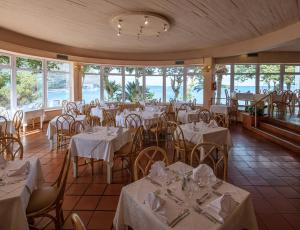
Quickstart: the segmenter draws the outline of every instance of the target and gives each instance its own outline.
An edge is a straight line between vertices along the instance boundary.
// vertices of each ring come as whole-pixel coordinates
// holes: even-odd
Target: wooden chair
[[[163,140],[164,141],[166,137],[167,126],[168,118],[167,114],[164,112],[162,113],[161,113],[157,121],[156,125],[149,130],[151,133],[155,135],[155,138],[157,146],[159,146],[159,140]]]
[[[67,113],[73,116],[77,116],[80,115],[80,112],[78,108],[76,103],[74,102],[68,102],[66,106],[66,113]]]
[[[67,107],[68,101],[67,100],[63,100],[61,106],[62,104],[62,112],[63,114],[67,112]]]
[[[137,114],[133,113],[129,114],[125,117],[125,126],[127,129],[128,127],[130,131],[134,133],[137,128],[143,125],[141,117]]]
[[[73,227],[73,230],[86,230],[86,228],[78,214],[74,213],[71,214],[71,219]]]
[[[122,147],[121,148],[121,149],[115,152],[114,157],[114,161],[118,159],[121,159],[122,163],[122,170],[124,167],[124,163],[123,165],[124,160],[127,161],[128,165],[128,167],[127,167],[131,176],[133,176],[133,165],[136,158],[139,152],[143,149],[144,145],[144,130],[142,126],[141,126],[137,129],[136,130],[133,139],[128,143]]]
[[[229,122],[233,121],[233,119],[236,123],[238,119],[238,101],[235,99],[231,99],[230,101],[230,105],[228,114],[229,118]]]
[[[115,114],[107,110],[103,109],[103,126],[111,126],[115,127],[116,125],[116,123]]]
[[[17,138],[20,139],[20,129],[22,124],[23,116],[23,111],[21,110],[17,110],[14,115],[13,118],[13,120],[12,120],[15,132]]]
[[[193,148],[194,148],[195,144],[192,143],[186,140],[185,140],[183,132],[180,126],[176,123],[172,122],[168,122],[168,126],[171,127],[171,131],[173,131],[172,138],[174,146],[175,151],[173,157],[172,161],[175,162],[175,160],[179,160],[179,159],[186,163],[188,162],[188,157]]]
[[[67,145],[68,142],[67,142],[72,136],[73,135],[72,124],[75,123],[75,119],[72,115],[68,114],[63,114],[58,117],[56,121],[56,135],[57,141],[56,139],[57,150],[61,147],[65,145]]]
[[[64,219],[62,207],[64,199],[64,195],[70,166],[71,159],[71,155],[69,151],[67,151],[64,158],[61,170],[58,177],[56,181],[52,186],[42,187],[33,191],[30,198],[26,211],[27,218],[29,221],[39,217],[47,217],[51,219],[55,224],[55,229],[60,230],[64,223]],[[55,216],[50,212],[55,211]]]
[[[165,150],[157,146],[151,146],[141,151],[137,157],[134,164],[134,179],[135,181],[142,177],[146,176],[149,172],[153,163],[157,161],[164,161],[166,165],[170,164],[168,162],[168,158],[166,153]]]
[[[230,96],[228,90],[229,89],[225,89],[226,105],[228,105],[229,107],[230,101]]]
[[[7,160],[15,160],[17,156],[19,159],[23,159],[23,145],[20,140],[14,137],[10,136],[0,137],[0,155],[1,155]]]
[[[78,121],[73,122],[71,125],[71,135],[74,135],[84,132],[85,128],[84,124],[83,123],[83,122],[76,120]]]
[[[224,114],[220,114],[220,113],[218,114],[214,114],[214,115],[213,119],[215,120],[219,127],[221,127],[228,128],[228,124],[227,124],[225,115]]]
[[[7,132],[8,124],[7,118],[3,116],[0,116],[0,137],[4,137],[7,136]]]
[[[201,120],[206,123],[209,123],[211,119],[211,115],[210,111],[206,109],[202,109],[199,113],[199,116],[200,120]]]
[[[213,143],[203,143],[196,145],[193,149],[191,153],[190,160],[190,165],[194,167],[199,165],[200,164],[208,164],[213,170],[215,175],[219,178],[223,180],[227,181],[228,167],[228,157],[223,148],[223,147]]]

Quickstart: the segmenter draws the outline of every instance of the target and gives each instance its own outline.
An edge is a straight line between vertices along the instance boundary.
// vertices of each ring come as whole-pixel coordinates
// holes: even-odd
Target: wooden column
[[[214,97],[214,90],[212,90],[212,83],[214,82],[213,71],[213,67],[212,69],[213,63],[213,59],[211,58],[204,58],[203,77],[204,75],[204,99],[203,104],[204,108],[209,109],[211,104],[211,98]]]
[[[73,97],[75,101],[79,101],[82,100],[82,85],[83,69],[83,65],[79,63],[74,63],[73,68]]]

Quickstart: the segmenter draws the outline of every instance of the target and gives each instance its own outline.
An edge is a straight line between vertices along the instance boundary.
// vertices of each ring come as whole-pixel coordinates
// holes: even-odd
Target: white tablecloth
[[[192,110],[188,111],[184,110],[180,110],[179,109],[178,114],[177,120],[182,123],[184,124],[189,123],[189,118],[190,120],[193,116],[198,115],[196,114],[200,111],[196,110]]]
[[[122,230],[129,226],[136,230],[171,229],[154,214],[144,203],[147,193],[159,190],[157,189],[164,190],[165,189],[152,184],[148,180],[142,179],[123,187],[121,193],[117,209],[114,220],[114,225],[117,230]],[[218,192],[223,193],[227,192],[231,194],[233,199],[240,203],[238,207],[233,211],[224,224],[214,223],[209,220],[203,215],[196,213],[191,207],[189,209],[191,213],[177,224],[173,229],[192,230],[206,229],[215,230],[239,230],[243,229],[256,230],[258,229],[255,215],[252,203],[248,192],[225,182],[218,188]],[[176,162],[176,163],[168,167],[178,172],[191,171],[193,168],[181,162]],[[167,202],[174,202],[164,196],[165,192],[161,191],[161,197]],[[217,197],[214,195],[206,201],[203,205],[204,206]],[[181,182],[177,182],[178,184],[169,186],[180,187]],[[186,208],[179,205],[173,204],[179,209]],[[186,202],[186,198],[181,196]]]
[[[20,230],[29,229],[26,216],[26,209],[30,198],[31,192],[42,184],[43,180],[42,172],[40,162],[37,158],[30,158],[30,169],[26,179],[22,181],[12,184],[8,184],[0,187],[0,229],[7,230]],[[9,165],[6,167],[11,167],[11,164],[17,164],[20,162],[17,160],[13,162],[9,162]],[[1,174],[4,172],[0,170]]]
[[[23,111],[23,119],[22,123],[24,133],[25,131],[25,129],[28,124],[31,120],[36,118],[40,118],[40,128],[42,129],[44,118],[44,109],[42,108],[38,109],[24,110]]]
[[[116,116],[116,125],[118,126],[125,127],[125,119],[128,114],[132,114],[132,113],[136,114],[140,116],[142,121],[142,124],[145,130],[147,130],[151,128],[152,126],[156,124],[161,113],[162,112],[144,111],[140,112],[132,111],[132,112],[124,114],[125,113],[121,113],[117,115]],[[141,125],[140,123],[139,125]]]
[[[130,141],[131,136],[128,130],[124,128],[106,127],[102,127],[94,127],[94,133],[83,133],[75,135],[71,138],[70,145],[71,154],[74,159],[74,168],[75,170],[74,175],[77,176],[78,172],[77,173],[78,168],[76,156],[96,159],[98,160],[101,159],[107,162],[108,167],[108,171],[109,177],[111,176],[111,169],[113,164],[114,152],[118,151],[120,148]],[[111,178],[108,178],[109,181]]]
[[[211,113],[217,113],[224,114],[226,116],[228,115],[230,107],[225,105],[211,105],[210,110]]]
[[[185,139],[195,144],[197,144],[205,142],[210,142],[214,143],[225,146],[226,144],[228,152],[232,146],[232,141],[229,129],[221,127],[211,128],[207,126],[208,125],[202,122],[200,122],[196,124],[197,131],[195,131],[193,127],[193,123],[185,124],[180,126],[182,129],[184,136]]]
[[[95,107],[91,109],[91,115],[94,116],[99,117],[101,122],[102,122],[104,118],[103,117],[103,109],[104,109],[109,112],[113,113],[117,111],[119,109],[115,108],[99,107]]]

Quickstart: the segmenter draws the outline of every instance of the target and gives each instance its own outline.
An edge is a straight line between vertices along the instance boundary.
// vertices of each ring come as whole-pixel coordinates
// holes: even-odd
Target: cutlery
[[[196,200],[197,204],[201,205],[201,203],[202,205],[209,196],[209,193],[205,193],[204,195],[197,199]]]
[[[182,202],[184,202],[182,199],[175,194],[174,193],[171,189],[167,189],[167,193],[172,196],[178,200]]]
[[[162,186],[163,185],[158,182],[152,179],[151,177],[147,176],[146,175],[145,179],[149,180],[152,184],[162,187]]]
[[[190,213],[189,209],[184,209],[186,210],[182,210],[184,211],[180,213],[174,220],[167,224],[172,228],[175,227],[176,223],[177,224],[183,219],[190,214]]]
[[[218,223],[223,224],[222,222],[217,219],[213,216],[206,212],[198,206],[193,206],[194,211],[205,216],[206,217],[214,223]]]
[[[222,196],[222,193],[221,193],[217,191],[212,191],[212,193],[213,193],[217,196]]]
[[[176,199],[167,193],[165,193],[165,196],[172,200],[177,204],[182,203],[182,202]]]
[[[212,187],[214,190],[218,189],[223,183],[223,181],[222,180],[218,180]]]

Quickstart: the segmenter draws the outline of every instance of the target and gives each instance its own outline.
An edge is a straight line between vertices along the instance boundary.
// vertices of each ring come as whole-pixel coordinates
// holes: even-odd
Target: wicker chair
[[[3,137],[7,136],[8,122],[6,117],[2,116],[0,116],[0,137]]]
[[[199,116],[200,120],[201,120],[206,123],[209,123],[211,119],[211,115],[210,111],[206,109],[202,109],[199,113]]]
[[[20,141],[20,129],[22,124],[23,116],[23,111],[21,110],[17,110],[14,115],[13,118],[13,124],[16,136]]]
[[[51,219],[55,224],[55,229],[60,230],[64,222],[63,212],[62,208],[67,180],[68,175],[70,166],[71,159],[71,155],[68,150],[65,155],[62,167],[58,177],[56,181],[52,186],[42,187],[32,192],[26,211],[27,218],[29,221],[39,217],[47,217]],[[55,211],[55,216],[52,215],[51,211]]]
[[[161,138],[163,139],[159,138],[166,133],[167,127],[168,117],[166,113],[165,112],[161,114],[160,115],[155,126],[149,129],[150,132],[155,135],[155,138],[157,146],[159,146],[159,140],[165,140],[165,138]]]
[[[19,159],[23,159],[23,145],[20,140],[14,137],[10,136],[5,136],[7,137],[1,137],[0,140],[0,155],[1,155],[7,160],[15,160],[17,156]]]
[[[111,126],[115,127],[116,126],[116,122],[115,115],[113,112],[103,109],[103,126]]]
[[[214,114],[214,115],[213,119],[215,120],[219,127],[229,128],[228,127],[228,123],[226,122],[226,118],[224,114]]]
[[[78,214],[74,213],[73,214],[72,212],[71,217],[73,228],[73,230],[86,230],[86,228]]]
[[[146,176],[151,168],[152,164],[156,162],[157,161],[164,161],[166,165],[170,164],[168,162],[168,158],[166,152],[161,148],[157,146],[151,146],[141,151],[137,157],[134,164],[134,179],[135,181],[142,177]]]
[[[67,144],[73,134],[72,125],[74,122],[75,124],[75,119],[72,115],[68,114],[63,114],[58,117],[56,121],[56,135],[57,141],[56,139],[57,150]]]
[[[208,164],[213,170],[216,176],[221,179],[227,181],[228,167],[228,157],[222,147],[216,144],[212,143],[203,143],[196,145],[193,149],[191,153],[190,160],[190,165],[194,167],[194,166],[198,166],[200,164]]]
[[[143,125],[141,117],[137,114],[133,113],[129,114],[125,117],[125,127],[129,129],[131,133],[135,133],[135,132],[139,127]]]

